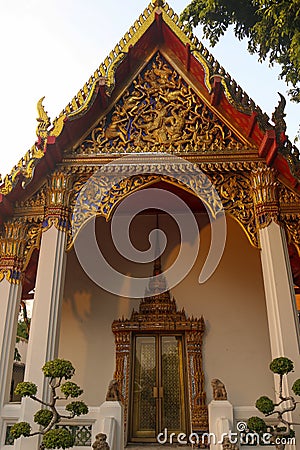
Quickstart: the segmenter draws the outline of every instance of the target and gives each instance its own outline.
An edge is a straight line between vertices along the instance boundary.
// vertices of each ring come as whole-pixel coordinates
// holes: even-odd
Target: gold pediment
[[[107,115],[101,118],[96,126],[76,149],[72,151],[72,156],[91,156],[105,154],[119,154],[153,152],[182,153],[234,153],[247,147],[229,127],[204,102],[185,81],[182,77],[164,58],[161,54],[157,53],[143,70],[131,84],[121,98]]]

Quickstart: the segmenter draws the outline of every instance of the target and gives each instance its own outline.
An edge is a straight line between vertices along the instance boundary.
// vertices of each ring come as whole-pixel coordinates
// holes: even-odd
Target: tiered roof
[[[62,161],[66,152],[76,146],[98,122],[100,117],[104,116],[113,108],[125,89],[158,51],[174,65],[183,77],[195,86],[199,96],[215,115],[232,129],[245,145],[254,149],[258,157],[266,159],[267,164],[275,167],[286,184],[300,193],[300,166],[298,149],[289,142],[285,134],[284,109],[284,101],[282,97],[272,117],[274,124],[270,123],[269,119],[214,58],[193,33],[186,33],[180,24],[178,16],[166,2],[156,0],[148,6],[117,45],[66,107],[52,123],[43,107],[41,99],[38,104],[39,117],[37,131],[37,140],[32,147],[5,178],[0,186],[0,220],[12,214],[14,201],[26,198],[36,191],[43,178],[55,168],[56,164]]]

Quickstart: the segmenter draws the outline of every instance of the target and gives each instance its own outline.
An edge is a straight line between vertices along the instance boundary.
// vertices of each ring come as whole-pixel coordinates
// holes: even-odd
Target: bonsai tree
[[[15,439],[23,436],[27,437],[37,435],[42,435],[42,441],[40,445],[40,449],[66,449],[74,446],[74,438],[67,429],[55,427],[62,419],[71,419],[77,416],[83,415],[88,413],[88,407],[83,401],[72,401],[65,406],[66,414],[59,414],[56,405],[58,400],[73,398],[77,398],[84,392],[75,382],[67,381],[73,377],[75,370],[71,362],[63,359],[56,359],[51,361],[46,362],[42,369],[44,375],[47,379],[50,393],[49,397],[49,401],[44,401],[36,396],[37,392],[37,386],[31,382],[22,382],[17,385],[14,393],[22,397],[28,397],[42,405],[41,409],[36,412],[33,418],[34,422],[40,426],[37,431],[32,431],[31,425],[27,422],[19,422],[13,425],[10,431],[11,436]]]
[[[278,394],[279,400],[276,404],[273,400],[266,396],[260,397],[256,402],[256,408],[266,417],[275,415],[277,419],[277,424],[272,426],[268,424],[262,419],[258,417],[253,417],[249,418],[247,423],[249,430],[260,434],[268,432],[272,435],[271,440],[275,445],[276,448],[282,450],[285,448],[285,439],[294,437],[295,434],[291,427],[293,425],[299,425],[288,420],[287,421],[286,414],[295,410],[298,403],[293,396],[284,397],[283,392],[283,384],[284,376],[293,371],[294,367],[294,362],[285,357],[280,357],[273,360],[270,364],[270,370],[274,373],[279,375],[279,390]],[[300,379],[297,379],[292,386],[292,390],[296,396],[300,396]]]

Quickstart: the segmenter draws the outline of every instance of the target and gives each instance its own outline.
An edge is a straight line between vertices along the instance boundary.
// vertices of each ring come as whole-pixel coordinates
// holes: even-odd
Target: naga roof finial
[[[47,129],[48,129],[51,124],[50,118],[44,108],[43,104],[42,104],[45,97],[43,97],[38,101],[37,106],[38,116],[37,120],[38,124],[36,131],[36,135],[39,137],[43,138],[47,137],[48,133]]]
[[[280,138],[283,132],[284,134],[285,132],[287,127],[286,126],[285,118],[286,114],[285,115],[284,111],[286,104],[286,100],[284,96],[280,93],[278,92],[280,98],[279,102],[272,115],[272,120],[275,126],[275,130],[277,141],[278,142],[280,142]]]
[[[153,5],[158,8],[161,7],[163,7],[165,2],[163,1],[165,0],[152,0]]]

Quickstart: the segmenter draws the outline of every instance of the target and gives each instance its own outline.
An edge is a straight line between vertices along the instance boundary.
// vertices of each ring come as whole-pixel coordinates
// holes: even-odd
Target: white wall
[[[252,405],[261,394],[272,395],[273,379],[267,367],[271,359],[259,250],[252,247],[239,224],[228,217],[228,232],[226,248],[222,259],[214,275],[203,285],[198,285],[198,277],[210,245],[210,230],[204,215],[197,215],[197,220],[201,229],[201,248],[195,265],[189,274],[172,292],[176,299],[178,308],[184,307],[188,315],[204,316],[207,330],[204,339],[203,354],[204,368],[207,386],[208,402],[211,398],[210,379],[219,377],[226,385],[230,400],[235,406]],[[92,406],[100,404],[104,400],[108,384],[113,376],[115,359],[114,337],[111,328],[113,320],[122,317],[130,317],[133,306],[138,308],[138,301],[119,298],[101,289],[90,280],[79,265],[73,249],[68,255],[65,290],[64,295],[60,339],[59,356],[71,360],[77,369],[76,380],[84,388],[86,401]],[[152,273],[152,264],[136,265],[117,257],[109,237],[109,225],[101,217],[97,222],[97,235],[106,257],[111,258],[116,268],[128,274],[140,275],[148,275]],[[155,227],[156,217],[149,215],[137,217],[131,230],[133,243],[141,250],[146,249],[149,231]],[[163,257],[163,267],[173,261],[176,255],[179,236],[174,223],[170,217],[163,215],[160,219],[160,228],[167,230],[169,244]]]

